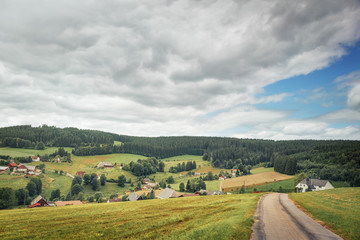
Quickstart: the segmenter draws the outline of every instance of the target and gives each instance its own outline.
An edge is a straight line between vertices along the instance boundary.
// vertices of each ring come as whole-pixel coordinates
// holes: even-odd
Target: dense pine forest
[[[137,154],[160,159],[185,154],[202,155],[204,160],[211,162],[214,167],[237,168],[245,172],[254,165],[261,164],[267,167],[274,167],[275,171],[291,175],[302,172],[324,179],[339,181],[347,181],[353,186],[360,186],[360,141],[328,140],[304,140],[282,141],[246,139],[215,137],[192,137],[188,136],[176,137],[136,137],[91,130],[82,130],[75,128],[57,128],[44,125],[40,127],[19,126],[0,128],[0,139],[2,147],[25,148],[33,148],[42,149],[47,146],[58,147],[74,147],[73,154],[80,156],[95,155],[115,153],[126,153]],[[114,140],[123,143],[114,145]]]

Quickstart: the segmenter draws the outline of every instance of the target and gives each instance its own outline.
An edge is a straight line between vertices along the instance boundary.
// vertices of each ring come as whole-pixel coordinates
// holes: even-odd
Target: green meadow
[[[260,194],[245,194],[239,195],[212,196],[140,201],[103,204],[89,204],[73,206],[7,210],[0,211],[0,230],[2,239],[249,239],[252,231],[253,217]]]
[[[322,222],[333,231],[345,239],[354,240],[360,239],[360,188],[341,188],[337,189],[334,189],[322,191],[299,193],[292,193],[288,195],[295,203],[299,205],[310,215],[314,218]]]

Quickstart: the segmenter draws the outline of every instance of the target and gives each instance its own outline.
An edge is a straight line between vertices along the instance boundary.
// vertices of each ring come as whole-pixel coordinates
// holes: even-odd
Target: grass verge
[[[314,218],[321,221],[333,231],[345,239],[354,240],[360,239],[360,188],[342,188],[338,189],[335,189],[323,191],[300,193],[295,193],[289,194],[289,197],[304,209],[309,214]]]

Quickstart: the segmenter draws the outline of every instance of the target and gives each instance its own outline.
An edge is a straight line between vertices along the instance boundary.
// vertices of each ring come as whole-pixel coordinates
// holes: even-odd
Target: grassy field
[[[0,150],[0,155],[8,155],[12,157],[25,157],[39,155],[51,154],[58,150],[58,147],[51,147],[47,148],[44,150],[26,149],[19,148],[1,147]],[[71,152],[73,148],[69,148],[65,147],[64,149],[69,152]]]
[[[263,185],[259,185],[255,187],[250,187],[246,189],[246,192],[259,191],[270,192],[275,191],[279,191],[281,185],[283,192],[290,192],[294,191],[295,187],[295,180],[293,179],[287,179],[289,180],[285,180],[268,183]]]
[[[270,168],[258,167],[260,168],[255,168],[250,171],[252,174],[255,174],[267,172],[274,172],[274,168]]]
[[[30,181],[29,178],[25,178],[24,176],[6,175],[0,175],[0,188],[11,187],[11,188],[16,189],[25,188],[28,182]]]
[[[250,175],[233,178],[225,180],[222,183],[222,187],[223,191],[235,191],[240,190],[240,189],[243,185],[251,187],[256,187],[257,185],[261,185],[265,184],[282,180],[285,180],[294,178],[294,176],[291,176],[274,172],[264,172],[262,173],[254,174]]]
[[[246,194],[241,195],[213,196],[141,201],[106,204],[88,204],[76,206],[7,210],[0,211],[0,228],[2,239],[250,239],[253,217],[260,194]]]
[[[289,195],[291,199],[295,201],[299,205],[308,213],[316,219],[320,220],[336,233],[346,239],[356,240],[360,239],[360,188],[341,188],[339,189],[335,189],[323,191],[300,193],[293,193]]]

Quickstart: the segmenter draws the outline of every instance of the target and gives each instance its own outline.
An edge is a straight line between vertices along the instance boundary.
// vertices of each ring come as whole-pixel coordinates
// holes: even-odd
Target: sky
[[[212,0],[157,0],[145,1],[123,0],[118,1],[72,0],[53,1],[39,0],[2,0],[0,11],[0,127],[19,125],[70,127],[99,130],[121,134],[139,136],[215,136],[279,140],[302,139],[349,139],[360,140],[360,2],[356,0],[279,1],[256,0],[252,1]]]

